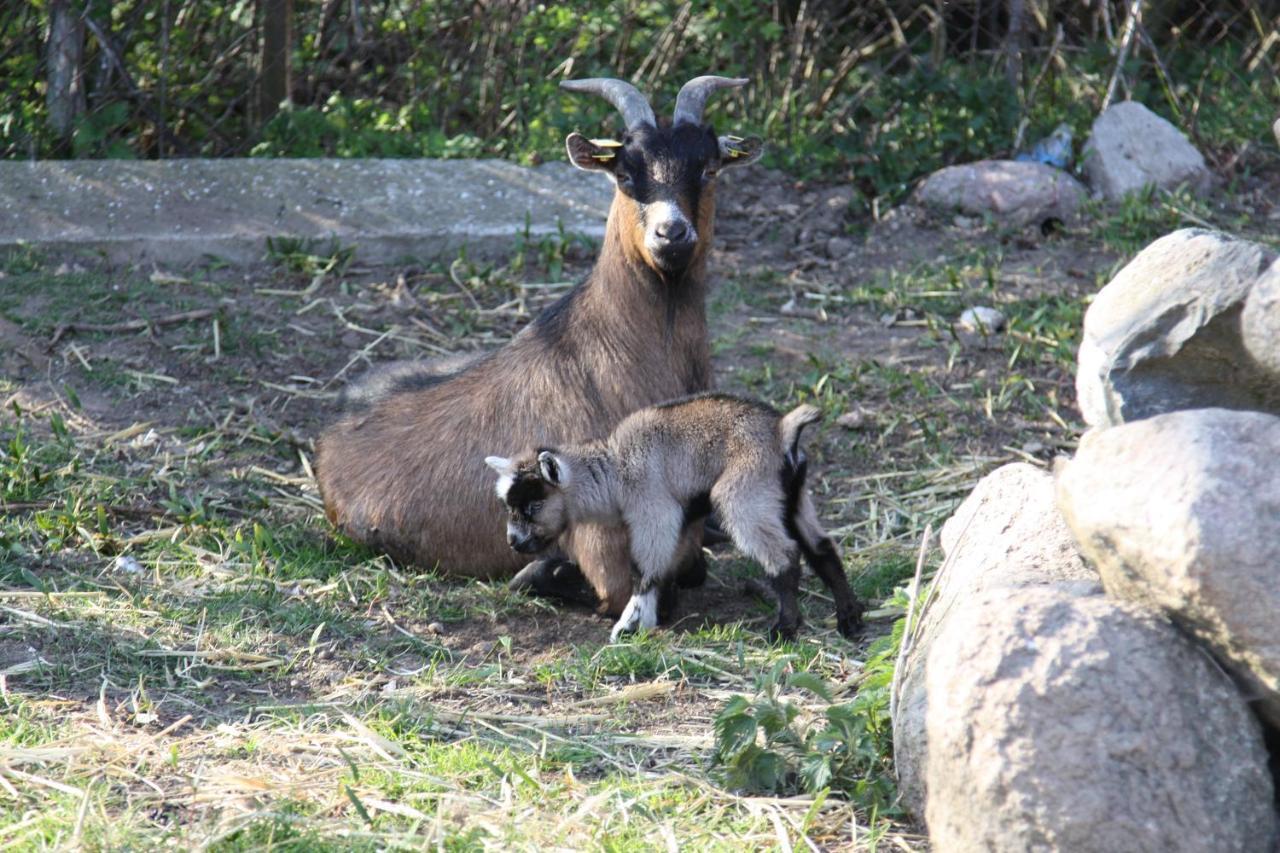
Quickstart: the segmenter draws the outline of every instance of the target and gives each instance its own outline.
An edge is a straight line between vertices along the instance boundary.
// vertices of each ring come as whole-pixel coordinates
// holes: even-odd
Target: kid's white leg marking
[[[640,627],[652,629],[658,625],[657,615],[658,605],[658,590],[654,588],[637,596],[637,611]]]
[[[610,637],[610,642],[616,642],[621,635],[642,628],[652,628],[657,626],[657,589],[652,589],[647,592],[632,596],[618,621],[612,629]]]
[[[622,634],[635,630],[638,622],[637,607],[638,597],[632,596],[618,620],[611,631],[610,642],[616,642]]]

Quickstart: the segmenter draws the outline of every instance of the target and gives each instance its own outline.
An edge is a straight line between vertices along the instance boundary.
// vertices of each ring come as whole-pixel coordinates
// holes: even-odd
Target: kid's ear
[[[513,460],[498,456],[487,456],[484,461],[488,466],[502,476],[509,476],[515,473],[515,466]]]
[[[573,132],[566,138],[566,149],[570,162],[579,169],[605,171],[611,173],[615,171],[618,161],[617,153],[622,144],[612,140],[591,140],[579,133]]]
[[[554,486],[562,488],[568,485],[570,478],[569,468],[562,457],[549,450],[543,450],[538,455],[538,462],[541,475],[544,480]]]
[[[745,165],[755,162],[761,157],[765,149],[764,141],[759,137],[754,136],[745,138],[728,135],[719,137],[720,165],[722,169]]]

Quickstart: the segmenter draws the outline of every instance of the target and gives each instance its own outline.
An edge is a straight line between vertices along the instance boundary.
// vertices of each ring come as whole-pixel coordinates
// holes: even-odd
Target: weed
[[[318,238],[268,237],[266,241],[266,260],[270,263],[292,273],[310,276],[341,275],[354,257],[356,247],[342,244],[337,238],[331,238],[327,241]]]
[[[787,672],[789,661],[779,661],[758,680],[755,697],[733,696],[715,717],[716,761],[726,784],[735,789],[782,794],[838,792],[872,813],[886,814],[893,810],[896,791],[891,769],[891,738],[888,711],[888,693],[893,667],[894,642],[886,640],[873,649],[859,692],[851,702],[834,702],[829,686],[809,672]],[[783,696],[798,689],[812,693],[819,707],[806,707]]]

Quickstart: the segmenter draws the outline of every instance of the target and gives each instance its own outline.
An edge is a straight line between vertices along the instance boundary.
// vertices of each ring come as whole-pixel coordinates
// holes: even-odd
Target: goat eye
[[[703,180],[707,181],[714,180],[718,174],[718,167],[714,165],[709,165],[704,168],[703,175]]]

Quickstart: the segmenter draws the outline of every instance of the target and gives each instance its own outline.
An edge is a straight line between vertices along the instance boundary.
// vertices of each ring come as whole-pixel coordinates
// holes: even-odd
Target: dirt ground
[[[593,249],[572,238],[519,246],[507,263],[360,267],[329,247],[291,247],[247,271],[211,261],[190,269],[112,268],[91,258],[16,254],[0,263],[0,363],[5,521],[0,537],[0,693],[14,720],[0,738],[0,782],[19,807],[0,827],[0,843],[142,844],[395,846],[410,838],[470,846],[632,846],[660,838],[700,847],[802,843],[832,848],[922,844],[900,810],[733,793],[707,765],[716,713],[774,665],[816,674],[847,698],[859,692],[875,647],[897,619],[927,525],[935,530],[983,473],[1012,460],[1044,466],[1073,447],[1080,431],[1072,375],[1081,319],[1090,296],[1146,241],[1177,226],[1210,220],[1236,231],[1273,234],[1280,185],[1264,177],[1220,204],[1173,196],[1088,215],[1059,229],[1019,231],[902,206],[877,219],[851,213],[851,192],[755,169],[721,192],[710,310],[717,384],[783,406],[814,400],[826,417],[807,439],[819,512],[839,540],[855,590],[874,602],[867,637],[856,645],[838,638],[826,594],[807,582],[801,641],[782,649],[767,647],[768,606],[753,590],[757,569],[721,550],[707,585],[685,592],[672,626],[631,646],[608,647],[609,623],[587,611],[512,595],[500,584],[450,581],[395,564],[336,538],[324,523],[310,470],[311,450],[343,384],[378,362],[497,347],[588,269]],[[674,799],[632,816],[621,777],[634,773]],[[985,335],[957,328],[962,309],[979,304],[1001,309],[1009,325]],[[428,748],[442,742],[490,750],[462,769]],[[58,814],[75,824],[75,836],[53,825]],[[939,558],[930,544],[925,574]],[[567,827],[561,809],[582,817]]]

